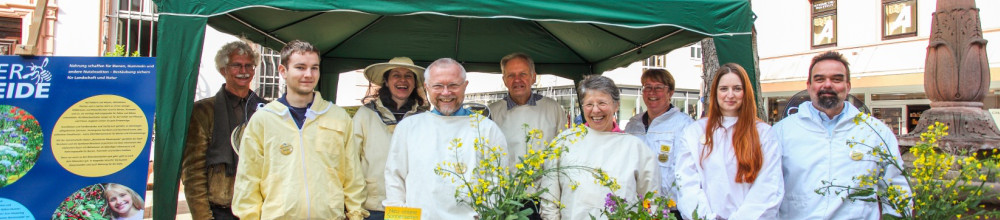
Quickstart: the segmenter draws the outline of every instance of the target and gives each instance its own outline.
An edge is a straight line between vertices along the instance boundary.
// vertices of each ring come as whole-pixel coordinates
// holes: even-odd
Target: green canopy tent
[[[508,1],[446,1],[436,0],[399,2],[378,0],[160,0],[156,2],[160,11],[157,56],[157,93],[155,162],[154,215],[155,219],[172,219],[176,213],[177,187],[181,157],[207,24],[226,33],[242,36],[272,49],[280,49],[284,43],[294,39],[306,40],[317,46],[322,56],[320,90],[325,97],[334,101],[338,73],[363,68],[371,63],[384,62],[393,56],[409,56],[422,66],[438,58],[449,57],[458,60],[470,71],[485,72],[499,72],[499,58],[512,52],[525,52],[535,59],[537,72],[578,80],[588,74],[597,74],[710,37],[715,41],[720,63],[734,62],[746,66],[756,91],[760,91],[753,65],[750,34],[752,23],[750,3],[746,0],[681,0],[623,1],[585,0],[558,2],[530,0]]]

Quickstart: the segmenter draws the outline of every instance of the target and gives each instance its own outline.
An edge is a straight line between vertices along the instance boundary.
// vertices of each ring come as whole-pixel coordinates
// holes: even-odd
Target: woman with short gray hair
[[[560,201],[564,208],[560,210],[557,204],[543,203],[541,213],[542,219],[589,219],[591,214],[599,213],[604,205],[606,196],[611,193],[630,201],[637,201],[638,197],[659,190],[660,175],[654,154],[648,149],[641,139],[621,132],[615,122],[614,116],[619,107],[620,93],[618,88],[610,78],[599,76],[587,76],[579,85],[579,91],[587,132],[574,142],[562,140],[559,144],[567,146],[570,150],[561,155],[556,163],[546,163],[546,167],[558,164],[563,167],[581,166],[602,169],[611,177],[616,179],[621,188],[615,191],[593,181],[591,173],[579,170],[568,170],[565,175],[545,176],[540,184],[548,189],[548,193],[543,194],[543,199],[550,201]],[[568,129],[559,135],[573,135],[578,129]],[[607,216],[596,216],[601,219],[607,219]]]

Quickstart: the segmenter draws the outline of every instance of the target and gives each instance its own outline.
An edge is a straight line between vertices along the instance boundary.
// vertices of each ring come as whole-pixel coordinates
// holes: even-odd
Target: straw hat
[[[373,64],[365,68],[364,73],[367,80],[372,83],[378,85],[382,85],[385,79],[383,77],[385,72],[392,69],[401,67],[406,68],[414,72],[416,76],[416,84],[423,82],[423,75],[425,68],[415,65],[411,59],[407,57],[396,57],[385,63],[381,63]]]

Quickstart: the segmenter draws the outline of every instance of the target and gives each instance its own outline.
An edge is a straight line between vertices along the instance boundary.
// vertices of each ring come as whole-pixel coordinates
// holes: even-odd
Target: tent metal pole
[[[619,55],[612,56],[601,60],[594,63],[599,63],[607,60],[619,57],[638,50],[649,45],[656,43],[672,36],[681,32],[684,29],[678,29],[668,34],[649,42],[643,44],[618,54]]]
[[[612,32],[606,29],[600,27],[592,23],[589,24],[589,25],[615,37],[632,44],[635,46],[640,46],[638,43],[628,39],[622,36]]]
[[[543,26],[537,21],[531,21],[553,39],[561,44],[561,45],[569,50],[574,53],[574,55],[584,62],[590,64],[587,59],[586,59],[580,54],[577,51],[570,47],[563,41],[557,37],[546,28]]]
[[[336,45],[322,54],[325,58],[329,53],[331,53],[345,43],[351,40],[360,34],[364,32],[374,25],[380,22],[380,21],[386,16],[382,15],[368,24],[358,31],[352,34],[352,35],[340,42]]]
[[[323,14],[326,12],[319,12],[312,15],[289,23],[281,26],[272,30],[268,30],[268,33],[273,33],[277,31],[281,30],[288,27],[302,22],[313,18]]]
[[[454,57],[457,61],[459,58],[460,52],[460,48],[461,30],[461,26],[462,18],[457,18],[456,28],[455,35],[456,35],[455,40],[455,44]]]
[[[225,14],[231,18],[238,22],[255,31],[271,39],[281,43],[283,44],[287,44],[288,43],[277,38],[269,33],[263,31],[258,28],[253,26],[239,18],[229,13]]]

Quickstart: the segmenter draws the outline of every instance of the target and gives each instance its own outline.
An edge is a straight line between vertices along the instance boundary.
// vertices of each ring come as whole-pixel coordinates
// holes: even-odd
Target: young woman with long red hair
[[[753,91],[746,72],[740,65],[728,63],[720,67],[712,81],[707,116],[685,127],[677,149],[678,165],[676,169],[679,194],[678,208],[685,219],[691,219],[696,210],[699,218],[710,219],[777,219],[778,209],[783,198],[783,183],[780,160],[781,153],[776,141],[768,139],[767,131],[771,128],[757,117],[756,105]]]

